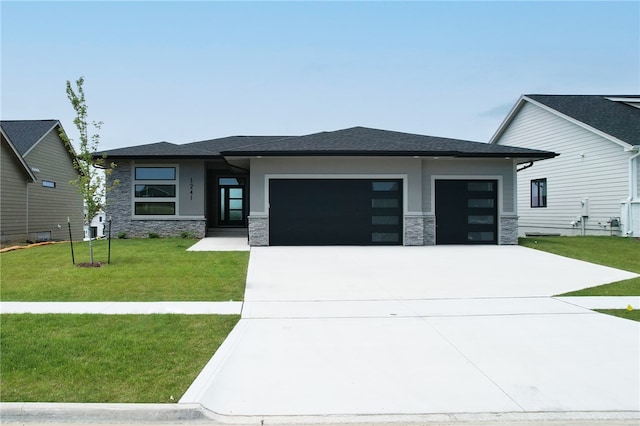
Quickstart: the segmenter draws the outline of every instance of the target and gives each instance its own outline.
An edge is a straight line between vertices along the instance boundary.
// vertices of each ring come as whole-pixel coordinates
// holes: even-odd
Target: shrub
[[[125,239],[127,234],[125,234],[127,233],[126,232],[122,232],[122,231],[118,233],[117,236],[118,239]]]
[[[180,233],[180,237],[184,239],[193,239],[195,238],[195,234],[193,232],[189,231],[183,231]]]
[[[157,233],[152,232],[148,234],[148,237],[151,238],[160,238],[160,235]]]

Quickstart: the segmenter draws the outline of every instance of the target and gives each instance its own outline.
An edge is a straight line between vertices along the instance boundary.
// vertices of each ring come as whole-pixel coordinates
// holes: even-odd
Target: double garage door
[[[402,180],[394,179],[270,179],[269,184],[269,245],[403,245],[403,189]],[[435,180],[436,244],[495,244],[497,240],[497,182],[484,180]]]
[[[402,217],[402,180],[342,179],[270,179],[269,184],[269,227],[270,245],[401,245],[403,224]]]

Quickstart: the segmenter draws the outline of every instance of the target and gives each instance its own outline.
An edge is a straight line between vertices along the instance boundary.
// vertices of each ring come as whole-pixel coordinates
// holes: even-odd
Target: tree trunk
[[[92,265],[94,264],[93,253],[93,242],[91,228],[90,224],[89,222],[86,226],[87,231],[88,230],[89,242],[89,246],[90,264]]]

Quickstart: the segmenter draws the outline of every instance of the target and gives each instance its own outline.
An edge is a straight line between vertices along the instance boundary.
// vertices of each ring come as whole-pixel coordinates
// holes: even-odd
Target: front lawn
[[[4,402],[129,402],[150,403],[177,402],[200,372],[239,319],[239,316],[137,315],[55,315],[5,314],[1,317],[0,343],[2,350],[0,373],[2,380],[0,400]]]
[[[640,310],[636,309],[630,311],[625,309],[596,309],[596,311],[602,313],[619,317],[631,320],[640,322]]]
[[[612,267],[633,272],[640,273],[640,240],[632,238],[607,237],[531,237],[518,239],[520,245],[564,256]],[[563,294],[559,296],[640,296],[640,277],[618,282],[584,289]]]
[[[111,264],[96,268],[85,268],[72,265],[69,243],[54,244],[8,252],[0,254],[1,274],[0,299],[4,301],[222,301],[243,300],[249,252],[189,252],[185,250],[197,241],[186,239],[162,238],[158,239],[114,239],[111,243]],[[94,241],[94,261],[107,262],[107,240]],[[88,262],[88,243],[74,243],[76,263]]]

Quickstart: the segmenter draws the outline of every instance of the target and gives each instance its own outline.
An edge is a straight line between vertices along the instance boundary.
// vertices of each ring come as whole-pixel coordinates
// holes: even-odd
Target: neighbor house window
[[[44,180],[42,182],[42,186],[48,188],[56,188],[56,182],[52,181]]]
[[[547,207],[547,182],[546,178],[544,179],[537,179],[531,181],[531,208],[543,207]]]
[[[175,166],[141,166],[135,167],[134,176],[134,186],[133,190],[134,198],[134,215],[139,216],[155,215],[162,216],[176,216],[177,187],[177,171]]]

